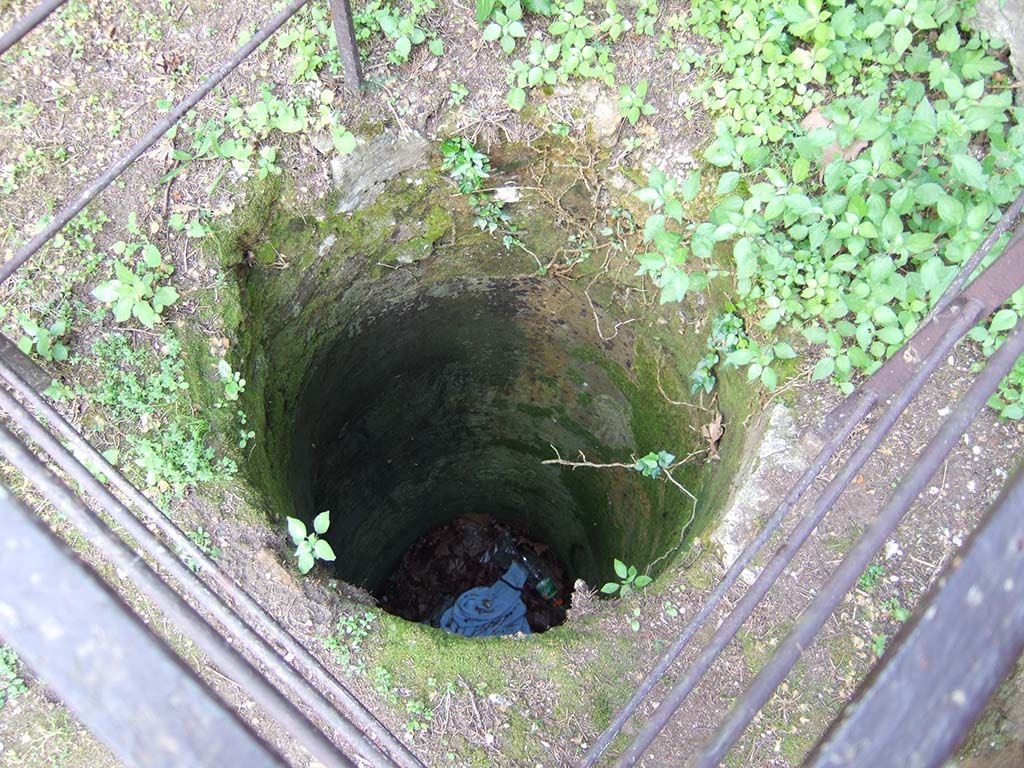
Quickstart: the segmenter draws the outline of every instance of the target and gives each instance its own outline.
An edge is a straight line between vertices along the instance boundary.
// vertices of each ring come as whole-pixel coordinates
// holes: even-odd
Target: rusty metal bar
[[[318,712],[362,754],[368,754],[378,760],[384,760],[362,733],[377,739],[401,768],[424,768],[418,758],[300,643],[228,576],[165,515],[96,450],[66,419],[29,386],[0,357],[0,377],[28,403],[43,420],[69,444],[71,452],[44,431],[33,436],[54,461],[83,485],[98,500],[117,523],[131,532],[143,547],[163,547],[110,492],[79,465],[72,452],[94,464],[108,479],[110,483],[136,506],[149,524],[164,534],[173,545],[200,565],[200,576],[209,580],[240,614],[245,624],[233,624],[235,633],[245,644],[256,642],[252,628],[259,633],[258,641],[270,640],[292,655],[297,668],[305,676],[294,683],[289,680],[291,669],[271,650],[268,657],[261,660],[309,706]],[[12,416],[19,425],[32,419],[27,412],[0,389],[0,409],[14,408]],[[336,712],[334,704],[305,682],[311,679],[333,695],[344,711],[344,716]],[[211,609],[216,606],[205,597],[205,587],[199,582],[200,591],[190,592],[197,603]],[[200,579],[188,569],[178,570],[186,588]]]
[[[136,160],[149,149],[191,109],[229,75],[252,53],[310,0],[293,0],[282,11],[275,16],[246,43],[224,62],[198,87],[176,105],[119,159],[115,161],[98,177],[91,183],[40,232],[36,235],[9,260],[0,267],[0,283],[6,280],[132,164]]]
[[[68,0],[45,0],[18,20],[9,31],[0,38],[0,58],[8,50],[17,43],[43,21],[55,10]]]
[[[0,426],[0,453],[34,485],[60,513],[64,514],[93,546],[114,566],[124,572],[143,595],[153,602],[154,606],[185,632],[219,669],[237,684],[266,712],[285,728],[316,757],[328,765],[354,768],[354,764],[335,747],[300,711],[266,680],[262,673],[247,662],[228,640],[209,624],[125,543],[118,538],[25,446],[5,427]],[[172,555],[173,563],[162,557],[161,566],[168,566],[171,573],[186,567]],[[34,421],[26,431],[48,432]],[[16,599],[4,589],[4,602],[8,603]],[[10,399],[10,395],[0,387],[0,399]]]
[[[847,555],[798,620],[796,624],[735,704],[727,717],[696,759],[696,768],[712,768],[718,766],[728,751],[778,687],[835,609],[884,544],[948,454],[1024,351],[1024,320],[1021,320],[995,353],[909,471],[905,479],[890,497],[873,524]]]
[[[329,0],[336,40],[341,60],[344,79],[347,85],[352,91],[358,92],[363,86],[361,70],[352,14],[349,0]]]
[[[616,768],[634,765],[664,728],[686,698],[753,612],[806,540],[845,490],[849,482],[886,437],[893,426],[954,344],[976,323],[981,311],[980,303],[975,301],[963,302],[957,301],[946,310],[951,316],[939,344],[932,348],[911,379],[879,418],[854,452],[824,489],[810,512],[802,518],[695,659],[648,720],[616,764]]]
[[[820,450],[812,463],[804,472],[755,537],[735,560],[711,594],[647,675],[628,702],[614,715],[610,723],[590,747],[578,768],[591,768],[608,748],[624,726],[659,682],[693,637],[723,600],[727,593],[785,518],[854,429],[874,406],[874,400],[866,398],[858,402],[858,409],[850,414],[841,430],[832,435],[827,445]]]
[[[926,317],[913,339],[894,355],[865,382],[839,404],[824,418],[815,431],[821,437],[827,436],[837,429],[858,399],[872,391],[883,400],[896,392],[909,377],[914,363],[937,337],[938,330],[932,321],[956,296],[975,270],[984,260],[1001,237],[1009,232],[1024,208],[1024,192],[1022,192],[1001,217],[998,223],[959,272],[955,279]],[[1014,236],[997,260],[961,294],[967,296],[978,296],[992,312],[1017,289],[1006,291],[1006,287],[1024,286],[1024,253],[1020,249],[1021,241]],[[992,279],[991,269],[997,265],[1008,283]],[[976,285],[984,276],[988,276],[988,283]]]
[[[248,768],[283,768],[285,762],[172,652],[109,588],[41,523],[0,485],[0,583],[4,584],[0,607],[0,631],[33,669],[44,671],[46,682],[92,731],[127,765],[149,768],[244,765]]]
[[[1024,649],[1024,473],[1023,465],[992,505],[957,557],[953,558],[885,654],[804,763],[804,768],[845,768],[890,765],[936,768],[944,764]]]

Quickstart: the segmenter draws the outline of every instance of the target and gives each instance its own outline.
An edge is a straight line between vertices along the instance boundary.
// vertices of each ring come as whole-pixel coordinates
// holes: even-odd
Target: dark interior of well
[[[557,579],[560,601],[567,602],[575,578],[597,584],[636,523],[657,515],[655,526],[673,522],[665,509],[650,510],[649,496],[630,473],[581,473],[541,462],[554,456],[552,445],[568,456],[586,453],[627,455],[634,445],[631,404],[604,367],[579,351],[584,341],[562,317],[580,314],[578,297],[558,294],[532,280],[469,280],[438,285],[404,301],[364,307],[317,356],[304,383],[294,423],[288,479],[298,514],[307,519],[328,508],[333,514],[327,537],[336,552],[336,577],[372,591],[386,610],[427,621],[436,607],[420,607],[418,616],[396,609],[396,589],[423,579],[441,602],[471,582],[495,576],[493,554],[510,541]],[[432,554],[449,562],[434,575],[428,573]],[[470,561],[487,560],[474,572]],[[423,596],[398,602],[423,602]]]

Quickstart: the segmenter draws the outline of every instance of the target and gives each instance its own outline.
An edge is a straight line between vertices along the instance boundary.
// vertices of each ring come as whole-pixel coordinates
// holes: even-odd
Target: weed
[[[464,86],[457,82],[453,82],[449,84],[450,99],[452,104],[456,106],[462,104],[465,99],[469,94],[469,90]]]
[[[903,606],[897,597],[891,597],[882,604],[882,608],[896,621],[901,623],[906,621],[910,616],[910,610]]]
[[[328,531],[330,524],[330,511],[324,511],[316,516],[313,521],[314,530],[308,533],[305,524],[300,520],[287,516],[287,530],[296,548],[294,554],[297,560],[297,566],[300,573],[305,574],[311,570],[317,560],[332,561],[336,559],[331,545],[325,540],[318,537]]]
[[[881,565],[872,564],[867,567],[862,575],[858,579],[858,585],[864,589],[869,591],[873,590],[880,581],[884,575],[884,569]]]
[[[153,328],[165,308],[179,299],[176,289],[170,286],[156,286],[156,282],[170,276],[174,268],[163,260],[158,248],[144,237],[137,223],[136,217],[133,212],[129,217],[127,228],[137,239],[130,242],[119,241],[112,246],[113,253],[126,258],[142,253],[134,272],[119,260],[114,262],[115,278],[99,284],[90,294],[99,301],[112,307],[115,321],[124,322],[134,315],[146,328]]]
[[[337,620],[335,633],[326,637],[322,641],[325,647],[333,653],[345,674],[350,675],[364,673],[365,663],[361,657],[364,640],[370,635],[375,618],[374,614],[366,612],[361,614],[346,615],[342,616]]]
[[[0,710],[7,703],[28,690],[23,678],[19,675],[21,664],[16,652],[8,646],[4,645],[0,647]]]
[[[206,556],[215,561],[219,559],[222,554],[222,550],[213,544],[210,532],[199,525],[198,527],[187,533],[188,537]],[[200,571],[200,564],[194,559],[187,555],[183,555],[183,560],[188,567],[194,572]]]
[[[879,658],[884,654],[888,641],[888,636],[884,634],[873,635],[871,647],[874,655]]]
[[[230,459],[217,459],[213,448],[206,443],[211,429],[208,421],[194,415],[185,397],[188,385],[184,379],[180,345],[171,333],[166,333],[162,340],[162,355],[155,361],[147,349],[134,349],[122,334],[110,334],[99,339],[93,344],[91,361],[96,367],[96,375],[84,383],[76,384],[75,394],[98,406],[103,406],[103,416],[95,424],[97,429],[108,427],[123,435],[130,463],[142,470],[145,486],[154,490],[163,498],[172,493],[180,497],[188,487],[234,474],[238,469]]]
[[[680,29],[691,28],[721,48],[706,64],[713,74],[693,93],[716,118],[715,137],[703,157],[723,172],[716,191],[721,199],[705,221],[687,223],[678,247],[645,265],[669,301],[683,298],[681,270],[701,274],[716,242],[730,241],[740,308],[756,316],[761,329],[770,335],[787,326],[818,348],[812,379],[832,379],[843,392],[851,392],[856,374],[871,374],[909,338],[962,264],[1024,185],[1020,155],[1024,128],[1008,88],[995,86],[994,76],[1007,65],[988,49],[988,39],[963,24],[963,6],[924,0],[909,8],[891,0],[857,0],[851,3],[785,3],[783,10],[766,0],[696,0]],[[997,316],[971,333],[990,352],[1024,311],[1024,292],[1017,292]],[[1019,372],[990,403],[1008,418],[1024,417],[1024,390]]]
[[[619,582],[608,582],[602,586],[601,592],[609,596],[618,593],[620,598],[626,596],[636,590],[647,586],[652,582],[652,578],[644,574],[639,574],[635,566],[627,566],[620,560],[614,558],[613,565],[615,573],[618,578]]]
[[[670,467],[676,456],[665,451],[660,451],[656,453],[651,452],[637,460],[633,468],[644,476],[654,479],[658,478],[664,469]]]
[[[645,101],[648,88],[648,80],[643,79],[638,83],[635,91],[626,85],[620,86],[620,98],[618,106],[623,117],[632,125],[636,124],[641,115],[647,116],[656,113],[655,107]]]
[[[65,362],[68,357],[68,349],[60,340],[66,331],[66,323],[62,320],[57,320],[48,327],[39,324],[34,321],[25,313],[21,313],[18,317],[18,323],[24,333],[18,341],[19,348],[27,355],[34,352],[42,359],[49,362]]]
[[[482,39],[489,42],[498,41],[506,54],[511,54],[516,46],[516,40],[526,37],[526,31],[521,21],[523,13],[523,9],[518,0],[514,0],[501,8],[495,7],[490,17],[494,19],[483,30]]]

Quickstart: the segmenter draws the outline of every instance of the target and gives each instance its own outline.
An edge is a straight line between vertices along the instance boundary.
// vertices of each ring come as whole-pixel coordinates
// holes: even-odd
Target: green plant
[[[989,39],[963,25],[964,6],[921,0],[910,6],[888,0],[770,3],[765,0],[696,0],[680,30],[700,33],[720,48],[707,62],[710,77],[693,93],[716,118],[715,135],[703,158],[723,171],[716,190],[720,200],[705,220],[686,223],[684,235],[695,260],[654,266],[650,272],[675,301],[682,296],[676,285],[661,277],[662,266],[700,273],[716,242],[730,242],[739,307],[770,335],[787,326],[817,348],[812,378],[833,380],[845,393],[853,389],[855,376],[872,373],[910,336],[961,265],[1024,185],[1022,111],[997,79],[1006,64],[989,49]],[[1020,382],[1005,382],[993,404],[1007,417],[1024,416]],[[1024,295],[1015,296],[1006,307],[1019,317],[1024,309]],[[1000,337],[1006,332],[980,328],[975,338]]]
[[[879,565],[873,564],[868,566],[858,580],[858,585],[863,588],[870,591],[876,586],[884,575],[884,568]]]
[[[213,544],[211,533],[200,525],[186,535],[206,556],[215,561],[219,559],[222,553],[221,549]],[[183,559],[185,563],[192,571],[197,572],[200,570],[200,564],[193,558],[184,554]]]
[[[483,29],[482,36],[483,41],[500,41],[500,45],[506,54],[511,54],[516,45],[516,40],[526,37],[526,31],[521,21],[523,13],[522,7],[518,0],[514,0],[501,8],[495,7],[490,17],[494,19]]]
[[[24,334],[18,341],[19,348],[27,355],[34,351],[40,358],[49,362],[65,362],[68,357],[68,349],[60,340],[66,331],[66,323],[62,320],[56,320],[48,327],[39,324],[34,321],[25,313],[21,313],[18,318],[18,322]]]
[[[443,55],[443,43],[432,30],[422,24],[422,18],[435,9],[434,0],[412,0],[407,13],[392,5],[376,0],[370,0],[361,11],[355,12],[353,16],[357,40],[365,40],[378,33],[394,43],[387,60],[396,66],[406,62],[414,46],[427,42],[429,50],[436,56]]]
[[[669,468],[675,459],[674,455],[665,451],[660,451],[657,453],[650,453],[638,459],[633,468],[644,476],[654,479],[658,478],[664,469]]]
[[[178,300],[178,292],[171,286],[157,286],[157,281],[165,279],[173,273],[173,266],[164,262],[158,248],[143,236],[133,213],[129,217],[127,229],[139,239],[129,242],[119,241],[112,246],[113,253],[128,259],[141,251],[141,257],[134,272],[120,260],[114,262],[115,278],[97,285],[90,294],[99,301],[113,308],[115,321],[124,322],[134,315],[146,328],[153,328],[164,309]]]
[[[20,674],[20,661],[15,651],[8,646],[4,645],[0,647],[0,708],[21,694],[27,692],[28,688]]]
[[[903,606],[897,597],[893,597],[882,603],[882,608],[896,621],[901,623],[906,621],[910,616],[910,610]]]
[[[224,398],[228,401],[237,401],[240,395],[244,392],[245,388],[246,382],[239,371],[233,371],[231,365],[226,360],[220,359],[217,365],[218,375],[224,387]]]
[[[618,582],[609,582],[604,584],[601,589],[602,594],[611,595],[618,593],[620,598],[626,596],[636,590],[647,586],[652,582],[652,578],[644,574],[639,574],[635,566],[627,566],[620,560],[614,558],[613,565],[615,573],[619,580]]]
[[[129,465],[141,469],[143,486],[154,490],[162,501],[170,494],[182,496],[187,488],[234,474],[238,469],[230,459],[217,457],[213,446],[207,443],[212,428],[206,419],[196,416],[187,398],[188,391],[180,345],[170,332],[161,337],[161,352],[157,358],[149,347],[134,348],[123,334],[114,333],[102,336],[93,343],[89,363],[95,367],[95,373],[76,386],[75,394],[91,405],[102,407],[102,416],[89,422],[98,430],[110,429],[123,436]]]
[[[461,104],[469,94],[469,89],[457,82],[453,82],[449,84],[450,98],[452,104],[457,106]]]
[[[620,98],[618,106],[623,117],[632,125],[636,124],[641,115],[647,116],[656,113],[655,107],[645,101],[648,88],[648,80],[642,79],[638,83],[635,91],[626,85],[620,86]]]
[[[322,640],[325,647],[335,656],[344,672],[349,675],[360,674],[365,670],[365,663],[361,656],[363,643],[370,634],[375,618],[374,613],[365,612],[361,614],[344,615],[339,617],[336,624],[336,631]]]
[[[872,651],[876,657],[881,657],[884,653],[889,639],[887,635],[883,634],[879,634],[872,637]]]
[[[308,533],[304,522],[295,518],[287,517],[287,530],[296,548],[294,554],[297,560],[297,566],[300,573],[305,574],[311,570],[317,560],[332,561],[336,559],[331,545],[325,540],[319,537],[328,531],[330,524],[330,511],[324,511],[316,516],[313,521],[314,530]]]

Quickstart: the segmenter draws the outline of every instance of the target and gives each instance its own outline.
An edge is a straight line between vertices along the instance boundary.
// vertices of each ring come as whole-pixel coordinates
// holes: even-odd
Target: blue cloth
[[[526,609],[520,593],[527,576],[527,570],[518,563],[513,563],[498,582],[486,587],[477,587],[466,591],[457,598],[453,606],[443,613],[440,623],[441,628],[453,633],[469,637],[483,637],[518,634],[532,634],[525,617]]]

